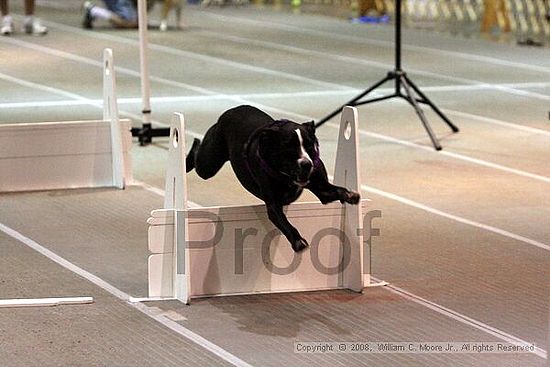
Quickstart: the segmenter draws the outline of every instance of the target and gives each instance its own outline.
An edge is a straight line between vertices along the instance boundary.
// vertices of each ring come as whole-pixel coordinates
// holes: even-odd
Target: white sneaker
[[[35,35],[43,35],[47,34],[48,30],[45,26],[41,25],[39,20],[37,19],[33,19],[32,21],[25,23],[24,28],[25,33]]]
[[[161,32],[167,31],[168,27],[168,23],[167,20],[161,20],[159,28]]]
[[[11,17],[4,17],[0,28],[0,33],[3,35],[11,35],[13,32],[13,23]]]

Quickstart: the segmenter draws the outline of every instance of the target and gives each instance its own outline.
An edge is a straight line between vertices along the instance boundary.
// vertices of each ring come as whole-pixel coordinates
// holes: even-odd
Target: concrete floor
[[[162,206],[162,197],[138,184],[123,191],[107,189],[0,194],[0,298],[94,295],[94,305],[0,311],[0,360],[3,366],[135,366],[187,365],[324,366],[544,366],[547,362],[550,298],[550,147],[550,49],[526,48],[473,38],[465,39],[408,29],[404,34],[403,63],[409,75],[462,130],[454,135],[431,111],[426,113],[445,150],[436,153],[413,110],[401,100],[360,107],[363,196],[372,200],[370,207],[383,213],[374,223],[382,233],[373,239],[373,275],[390,283],[389,287],[368,289],[360,295],[343,291],[201,299],[188,306],[173,302],[129,304],[126,297],[147,295],[147,218],[151,210]],[[392,26],[359,25],[328,17],[290,14],[252,7],[200,8],[188,5],[185,15],[188,30],[150,33],[150,51],[153,118],[158,125],[167,123],[175,110],[185,114],[189,137],[203,134],[224,110],[245,103],[253,104],[273,115],[302,121],[317,120],[384,76],[393,66]],[[77,120],[101,118],[101,109],[93,104],[101,98],[101,54],[106,46],[114,50],[120,111],[139,127],[141,110],[137,32],[114,30],[104,27],[89,32],[80,28],[79,3],[47,0],[37,10],[50,30],[46,37],[31,37],[19,33],[0,39],[0,123]],[[535,343],[538,351],[526,354],[294,354],[294,342],[313,341],[350,342],[494,342],[511,340]],[[190,173],[190,199],[203,206],[257,203],[238,184],[228,166],[219,175],[206,183]],[[163,188],[167,141],[161,138],[145,148],[135,144],[132,153],[135,179],[154,187]],[[333,167],[337,131],[334,119],[318,130],[322,156],[330,171]],[[392,92],[390,83],[376,92]]]

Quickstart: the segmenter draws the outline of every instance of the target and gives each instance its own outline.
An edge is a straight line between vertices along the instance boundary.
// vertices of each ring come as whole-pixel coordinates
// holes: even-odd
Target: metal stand
[[[380,101],[397,97],[403,98],[412,105],[428,134],[436,151],[443,149],[429,124],[420,104],[428,104],[433,110],[451,129],[455,133],[459,131],[458,127],[453,124],[421,91],[410,79],[401,67],[401,0],[396,0],[395,21],[395,66],[394,70],[389,72],[384,78],[316,123],[316,126],[319,127],[342,111],[344,106],[357,106]],[[392,94],[363,101],[361,99],[382,85],[391,80],[395,80],[395,92]],[[404,88],[405,94],[403,93]]]
[[[141,128],[132,128],[131,131],[133,137],[137,137],[141,146],[151,143],[153,137],[168,136],[170,135],[170,128],[153,128],[151,122],[150,89],[149,73],[148,56],[147,52],[148,46],[148,31],[147,8],[147,0],[138,0],[137,2],[140,49],[141,92],[142,96],[142,115],[143,123]]]

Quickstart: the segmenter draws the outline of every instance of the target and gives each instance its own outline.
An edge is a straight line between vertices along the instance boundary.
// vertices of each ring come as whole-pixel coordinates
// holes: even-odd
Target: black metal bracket
[[[170,128],[153,128],[151,123],[143,123],[141,128],[132,128],[131,131],[133,137],[137,137],[141,147],[151,143],[154,137],[166,137],[170,136]],[[141,114],[147,115],[151,115],[151,110],[143,110]]]
[[[152,143],[153,137],[166,137],[170,136],[170,128],[152,128],[151,123],[144,123],[141,128],[132,128],[131,131],[133,137],[137,137],[140,144],[140,146],[144,146],[148,144]]]

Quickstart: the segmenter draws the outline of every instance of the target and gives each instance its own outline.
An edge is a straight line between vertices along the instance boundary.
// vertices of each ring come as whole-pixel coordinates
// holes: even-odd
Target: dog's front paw
[[[305,239],[301,238],[300,238],[296,240],[291,244],[293,250],[296,252],[300,252],[306,249],[309,245]]]
[[[359,203],[360,199],[360,194],[356,192],[350,191],[348,191],[345,195],[343,199],[344,200],[341,200],[342,203],[346,202],[354,205]]]

